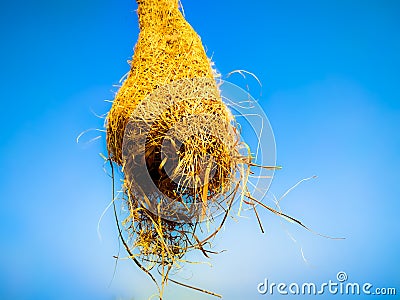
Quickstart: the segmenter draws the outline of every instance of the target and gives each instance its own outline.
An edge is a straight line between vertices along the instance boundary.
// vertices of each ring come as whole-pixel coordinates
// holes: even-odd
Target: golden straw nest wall
[[[190,249],[203,249],[204,244],[196,236],[198,210],[202,218],[208,215],[209,207],[231,188],[236,170],[237,148],[236,130],[231,125],[232,117],[221,99],[210,61],[206,54],[199,36],[185,19],[179,9],[178,0],[143,0],[138,2],[138,12],[140,31],[128,75],[117,93],[107,119],[107,146],[110,159],[123,168],[124,176],[124,196],[129,214],[122,223],[128,235],[126,247],[129,252],[135,252],[140,261],[171,267],[171,263],[180,258]],[[156,210],[161,206],[164,213],[168,207],[178,207],[184,200],[189,202],[184,204],[185,208],[192,204],[194,213],[186,213],[189,217],[188,222],[182,222],[181,217],[163,218]],[[160,154],[163,145],[163,151],[169,151],[168,162],[177,152],[179,157],[175,173],[166,173]],[[151,177],[144,184],[153,182],[161,193],[145,194],[141,174],[149,172]],[[175,138],[185,143],[182,147],[174,148],[173,143],[165,148],[162,143],[172,127],[174,134],[171,141]],[[147,170],[137,169],[136,161],[138,157],[146,161]],[[141,152],[137,145],[146,145],[145,152]],[[150,129],[145,132],[140,126]],[[152,202],[147,205],[143,199]],[[211,156],[213,164],[208,163]],[[225,197],[222,201],[229,202]],[[151,119],[154,114],[157,118]],[[132,161],[126,158],[133,157]]]
[[[213,78],[213,72],[199,36],[184,18],[179,9],[177,0],[144,0],[138,1],[138,11],[140,30],[139,38],[136,44],[129,74],[117,94],[107,119],[107,146],[110,158],[118,164],[122,166],[122,143],[124,131],[129,118],[138,103],[143,100],[146,96],[159,87],[183,78],[193,78],[200,77]]]

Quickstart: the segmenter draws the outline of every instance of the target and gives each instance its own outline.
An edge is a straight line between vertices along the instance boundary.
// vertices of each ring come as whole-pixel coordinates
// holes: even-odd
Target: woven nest
[[[256,209],[258,205],[308,230],[301,222],[266,205],[252,196],[247,187],[252,166],[274,171],[275,166],[261,166],[253,163],[250,149],[240,141],[234,118],[222,101],[211,62],[207,57],[199,37],[180,12],[177,0],[137,0],[140,32],[128,75],[116,95],[110,111],[107,116],[107,146],[113,181],[113,205],[119,236],[130,258],[145,272],[150,276],[158,288],[160,300],[165,285],[168,281],[219,297],[220,295],[175,281],[169,276],[173,270],[179,270],[187,252],[193,250],[201,251],[207,258],[211,252],[210,243],[222,227],[229,214],[234,200],[239,193],[241,201],[253,209],[262,230],[261,222]],[[119,167],[123,175],[122,198],[126,211],[121,222],[116,207],[114,167]],[[161,286],[152,273],[153,268],[161,275]],[[224,214],[218,224],[214,217],[220,213]],[[207,221],[207,229],[202,228],[203,221]]]
[[[206,247],[219,230],[226,219],[244,173],[239,170],[250,158],[240,155],[240,142],[233,118],[221,98],[211,65],[202,45],[200,38],[184,18],[178,8],[178,0],[143,0],[138,2],[140,32],[128,76],[117,93],[107,119],[107,147],[110,160],[120,167],[124,174],[123,187],[123,198],[128,214],[121,223],[116,215],[120,237],[130,257],[156,282],[150,270],[156,266],[162,277],[162,288],[167,280],[179,283],[168,278],[169,272],[184,261],[184,255],[191,250],[200,250],[206,257],[210,251]],[[198,236],[202,221],[213,222],[213,217],[220,212],[225,214],[222,220],[203,239]]]

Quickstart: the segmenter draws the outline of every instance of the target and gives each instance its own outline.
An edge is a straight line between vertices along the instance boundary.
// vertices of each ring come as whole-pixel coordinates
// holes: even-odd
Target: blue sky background
[[[245,69],[256,74],[263,83],[262,94],[254,79],[247,82],[269,118],[276,137],[278,161],[284,168],[277,172],[269,194],[279,196],[300,179],[314,175],[319,177],[301,185],[281,202],[282,209],[316,230],[334,236],[345,236],[346,240],[338,241],[322,238],[281,220],[267,211],[260,212],[267,233],[262,235],[253,216],[229,222],[215,241],[215,250],[229,250],[211,259],[214,266],[192,265],[180,276],[191,277],[190,283],[223,294],[225,299],[252,299],[283,298],[279,296],[258,295],[256,285],[267,277],[270,281],[286,283],[312,281],[320,283],[335,279],[337,271],[345,271],[352,282],[370,282],[377,287],[396,287],[400,294],[400,228],[398,219],[400,188],[398,171],[400,166],[400,3],[394,0],[261,1],[187,1],[183,3],[188,20],[198,32],[221,74],[226,74],[235,69]],[[26,0],[0,3],[0,70],[2,118],[0,136],[1,193],[0,206],[0,299],[145,299],[156,290],[144,273],[128,261],[120,261],[114,281],[109,288],[118,247],[111,211],[106,214],[101,225],[102,241],[96,234],[97,223],[111,196],[111,182],[102,169],[102,160],[98,154],[105,151],[105,141],[77,144],[75,140],[79,133],[90,128],[102,128],[104,122],[92,113],[105,114],[110,106],[104,99],[112,99],[118,79],[130,69],[126,61],[131,57],[138,33],[135,1],[64,1]],[[213,299],[208,296],[170,284],[165,299]],[[341,296],[323,295],[315,298],[335,299]],[[313,298],[308,296],[296,296],[298,300]],[[378,299],[396,299],[396,297],[370,297]],[[296,238],[296,244],[288,236],[287,231]],[[308,261],[304,263],[300,247]],[[98,135],[91,132],[86,140]],[[190,258],[202,259],[194,253]]]

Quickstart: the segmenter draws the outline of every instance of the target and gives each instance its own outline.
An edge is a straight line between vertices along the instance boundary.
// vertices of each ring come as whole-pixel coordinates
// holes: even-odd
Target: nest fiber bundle
[[[207,57],[199,37],[180,12],[177,0],[137,0],[140,32],[127,78],[117,93],[107,119],[107,147],[110,160],[120,166],[124,176],[123,192],[128,214],[122,223],[126,239],[117,220],[120,236],[131,258],[154,279],[149,270],[156,266],[161,275],[163,284],[167,281],[170,270],[178,267],[186,252],[192,249],[201,250],[206,257],[210,251],[204,248],[221,227],[229,211],[240,181],[237,177],[239,166],[245,159],[239,153],[239,138],[231,114],[221,99],[210,61]],[[198,237],[200,222],[206,219],[212,221],[213,214],[218,211],[225,213],[222,223],[202,239]]]

